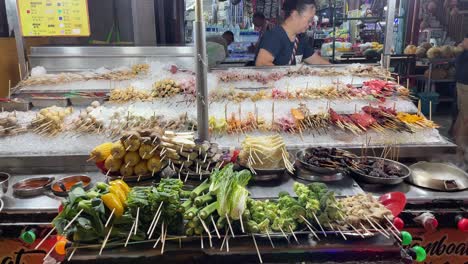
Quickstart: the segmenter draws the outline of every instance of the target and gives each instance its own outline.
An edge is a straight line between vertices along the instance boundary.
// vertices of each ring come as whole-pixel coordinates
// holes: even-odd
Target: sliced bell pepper
[[[115,180],[108,183],[112,186],[114,186],[115,185],[120,187],[124,192],[127,196],[130,191],[130,187],[127,184],[127,183],[122,180]]]
[[[112,193],[117,196],[123,206],[125,206],[126,202],[126,196],[123,190],[118,186],[113,185],[115,186],[111,186],[108,188],[110,193]]]
[[[124,209],[122,204],[118,196],[111,192],[101,196],[101,198],[108,209],[112,211],[113,209],[114,211],[114,215],[118,218],[119,218],[123,215]]]

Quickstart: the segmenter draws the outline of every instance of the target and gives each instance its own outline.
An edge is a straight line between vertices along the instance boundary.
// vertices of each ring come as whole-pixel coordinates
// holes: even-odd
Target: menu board
[[[48,36],[66,36],[89,36],[90,34],[89,20],[87,0],[17,0],[18,9],[23,36],[27,37]]]

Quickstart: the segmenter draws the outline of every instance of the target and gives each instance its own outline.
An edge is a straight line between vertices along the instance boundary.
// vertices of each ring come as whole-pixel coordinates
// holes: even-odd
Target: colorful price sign
[[[76,36],[89,36],[90,34],[89,18],[87,0],[17,0],[18,9],[21,27],[23,36],[28,37],[53,36],[57,37]]]

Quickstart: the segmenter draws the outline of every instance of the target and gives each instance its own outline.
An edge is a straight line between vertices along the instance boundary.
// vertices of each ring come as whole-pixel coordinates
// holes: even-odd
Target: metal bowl
[[[9,180],[11,176],[8,173],[0,172],[0,199],[7,193],[9,184]]]
[[[51,185],[54,180],[54,177],[39,177],[35,178],[30,178],[20,181],[16,183],[12,186],[14,195],[20,197],[31,197],[41,195],[47,190],[49,189]]]
[[[304,157],[307,152],[309,152],[310,148],[306,148],[308,149],[297,151],[296,156],[297,160],[299,161],[303,168],[319,174],[332,175],[339,173],[341,170],[337,168],[335,169],[332,168],[318,167],[309,163],[304,160]]]
[[[411,175],[408,179],[409,182],[418,186],[441,191],[462,191],[468,188],[468,173],[467,173],[453,165],[443,163],[421,162],[416,163],[410,166],[412,171]]]
[[[396,185],[401,183],[407,178],[411,175],[411,170],[405,165],[401,163],[392,160],[380,158],[381,157],[367,157],[367,159],[372,160],[384,160],[385,165],[386,164],[392,164],[396,166],[403,171],[404,176],[396,178],[385,178],[370,176],[362,173],[358,171],[351,167],[349,167],[351,174],[355,180],[364,182],[372,184],[391,185]]]
[[[51,189],[54,194],[58,196],[67,196],[70,190],[73,185],[79,182],[83,182],[83,189],[88,190],[91,186],[91,178],[88,176],[82,175],[78,175],[76,176],[71,176],[60,179],[56,181],[52,184]],[[63,190],[63,186],[64,188],[66,190]]]

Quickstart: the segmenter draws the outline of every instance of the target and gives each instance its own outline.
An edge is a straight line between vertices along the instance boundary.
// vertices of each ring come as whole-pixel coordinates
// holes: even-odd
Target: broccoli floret
[[[290,196],[290,194],[289,193],[285,191],[281,191],[280,193],[279,191],[278,197],[281,198],[285,196]]]

